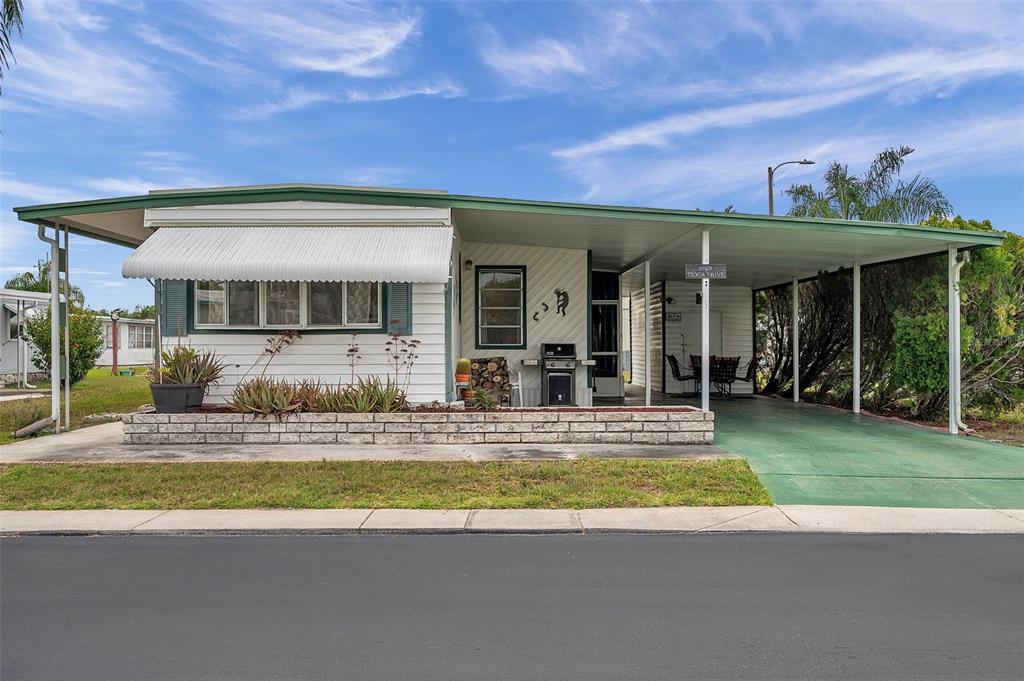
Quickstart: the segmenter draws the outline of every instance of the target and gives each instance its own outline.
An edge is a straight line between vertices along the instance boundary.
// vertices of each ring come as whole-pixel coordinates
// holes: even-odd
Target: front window
[[[301,299],[299,282],[269,282],[265,284],[266,302],[265,312],[267,325],[272,327],[289,326],[297,326],[301,323],[300,309]]]
[[[226,321],[226,303],[228,282],[214,281],[196,281],[196,325],[224,325]]]
[[[478,328],[477,341],[478,347],[525,347],[525,267],[478,267],[477,273],[478,316],[477,321]]]
[[[345,284],[346,293],[345,297],[346,305],[346,326],[378,326],[380,322],[380,293],[378,284],[367,282],[349,282]]]
[[[340,328],[380,328],[382,316],[381,284],[373,282],[221,282],[196,281],[195,286],[195,318],[197,327],[277,328],[311,327]]]

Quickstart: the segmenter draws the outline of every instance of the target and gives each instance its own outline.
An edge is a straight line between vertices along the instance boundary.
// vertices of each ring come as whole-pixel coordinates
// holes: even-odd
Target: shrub
[[[233,392],[232,403],[236,411],[247,413],[257,413],[265,415],[283,414],[298,411],[302,404],[297,397],[296,388],[286,381],[262,377],[258,377],[246,381],[237,385]]]
[[[70,318],[70,360],[69,375],[71,383],[75,384],[83,379],[99,357],[103,350],[102,321],[72,304]],[[50,336],[50,308],[45,306],[39,314],[33,315],[26,319],[24,337],[34,345],[33,361],[39,369],[49,375],[50,370],[51,349]],[[62,329],[60,336],[60,349],[63,356],[64,335],[67,329]]]

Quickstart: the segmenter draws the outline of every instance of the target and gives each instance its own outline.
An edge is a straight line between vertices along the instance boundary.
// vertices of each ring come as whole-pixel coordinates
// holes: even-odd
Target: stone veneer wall
[[[714,413],[676,408],[612,408],[552,409],[508,409],[486,412],[417,412],[361,414],[353,413],[301,413],[279,418],[233,413],[162,414],[148,413],[128,414],[123,417],[124,442],[132,444],[386,444],[564,443],[581,444],[615,443],[630,444],[708,444],[713,443]]]

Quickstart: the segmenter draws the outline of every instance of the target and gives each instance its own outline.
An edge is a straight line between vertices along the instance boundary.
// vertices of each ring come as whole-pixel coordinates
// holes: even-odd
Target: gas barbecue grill
[[[575,343],[542,343],[541,367],[542,377],[542,406],[575,406],[575,380],[576,368],[578,363]]]

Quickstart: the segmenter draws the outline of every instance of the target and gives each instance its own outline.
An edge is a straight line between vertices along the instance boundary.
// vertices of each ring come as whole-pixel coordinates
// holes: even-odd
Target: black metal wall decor
[[[556,300],[555,307],[556,305],[555,313],[565,317],[569,302],[569,296],[567,291],[558,287],[554,292]],[[542,317],[552,308],[545,302],[541,302],[541,309],[534,312],[531,316],[534,322],[539,322]]]
[[[566,312],[569,302],[568,292],[560,288],[553,290],[556,297],[556,314],[561,314],[562,317],[566,316]]]

